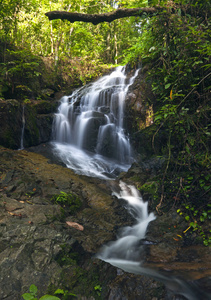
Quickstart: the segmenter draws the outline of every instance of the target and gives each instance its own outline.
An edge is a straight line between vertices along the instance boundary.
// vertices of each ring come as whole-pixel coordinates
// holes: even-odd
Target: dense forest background
[[[187,231],[195,230],[207,246],[210,242],[208,220],[211,215],[209,199],[210,195],[210,113],[211,37],[210,0],[153,0],[136,1],[132,0],[118,1],[104,1],[86,0],[76,1],[62,0],[56,1],[40,0],[2,0],[0,8],[0,97],[7,99],[13,97],[18,98],[22,101],[28,101],[32,98],[38,100],[42,98],[41,89],[46,88],[53,88],[59,90],[68,85],[72,87],[86,83],[99,75],[109,67],[113,65],[130,63],[131,66],[139,64],[147,68],[147,79],[156,98],[153,115],[154,121],[150,135],[152,150],[157,136],[165,135],[164,143],[159,153],[155,151],[155,155],[165,157],[164,167],[157,178],[157,182],[153,191],[153,196],[158,212],[165,211],[166,202],[177,208],[178,213],[183,215],[187,223]],[[45,15],[47,11],[60,10],[89,14],[110,12],[118,8],[130,8],[161,5],[164,9],[151,16],[147,15],[120,19],[109,23],[94,24],[79,22],[72,23],[60,20],[49,21]],[[154,182],[150,188],[149,184],[145,189],[152,190]]]

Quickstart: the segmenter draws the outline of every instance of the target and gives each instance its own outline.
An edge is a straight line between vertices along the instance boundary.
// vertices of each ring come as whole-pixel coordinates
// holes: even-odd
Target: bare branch
[[[77,21],[88,22],[90,22],[96,25],[103,22],[109,22],[109,23],[117,19],[133,16],[141,16],[145,14],[151,15],[164,9],[160,7],[145,7],[143,8],[119,9],[118,9],[109,13],[97,14],[90,14],[76,13],[64,11],[54,11],[48,12],[45,14],[49,19],[50,20],[58,19],[65,20],[65,19],[73,23]]]

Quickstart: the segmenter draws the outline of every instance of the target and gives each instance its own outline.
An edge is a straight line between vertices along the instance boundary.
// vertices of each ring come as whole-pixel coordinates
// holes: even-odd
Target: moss
[[[67,289],[71,292],[75,294],[87,297],[89,297],[93,296],[96,300],[98,299],[102,299],[102,298],[99,291],[94,288],[98,286],[100,287],[101,285],[99,281],[99,275],[98,273],[99,271],[97,267],[93,267],[90,271],[85,270],[78,266],[72,266],[69,268],[67,268],[63,270],[62,275],[62,281],[61,283],[62,287]]]
[[[37,126],[36,119],[36,111],[34,107],[33,107],[29,104],[27,104],[25,111],[25,117],[26,121],[25,128],[24,136],[25,140],[25,146],[27,147],[29,146],[38,144],[39,142],[40,135],[39,130]]]
[[[140,187],[139,189],[141,192],[145,192],[153,195],[157,193],[158,187],[158,183],[154,181],[150,181],[152,182],[147,182]]]
[[[61,250],[58,254],[55,259],[59,264],[61,266],[66,266],[71,265],[75,266],[78,263],[79,259],[79,254],[78,252],[74,252],[72,246],[67,244],[62,244],[64,245],[60,245],[61,249]]]
[[[36,111],[38,114],[48,114],[53,112],[57,110],[56,109],[58,105],[58,104],[59,103],[50,101],[44,100],[40,100],[40,101],[33,105],[32,104],[33,109],[34,107]]]
[[[72,214],[74,213],[81,207],[82,203],[77,195],[72,193],[66,193],[61,191],[60,194],[55,194],[51,199],[51,201],[62,206],[67,212]]]

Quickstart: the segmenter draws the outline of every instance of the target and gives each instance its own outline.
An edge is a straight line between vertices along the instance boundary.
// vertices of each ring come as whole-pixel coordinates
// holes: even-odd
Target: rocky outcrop
[[[152,92],[151,87],[149,83],[146,79],[146,75],[147,73],[146,68],[140,68],[138,75],[135,79],[134,83],[129,87],[129,89],[126,100],[126,109],[125,124],[128,131],[132,134],[145,128],[153,124],[153,114],[155,103],[155,98]],[[128,69],[129,75],[130,73]]]
[[[24,116],[25,122],[24,137],[23,141],[24,147],[28,147],[49,141],[51,137],[52,128],[53,114],[56,110],[57,102],[44,100],[40,101],[30,101],[26,103],[22,103],[19,101],[13,99],[9,100],[4,100],[0,99],[0,145],[4,146],[9,148],[16,149],[20,148],[21,142],[21,136],[23,125],[23,106],[24,108]]]
[[[48,160],[40,155],[24,151],[11,151],[1,148],[0,154],[1,168],[1,194],[0,203],[1,207],[0,226],[1,235],[0,272],[0,299],[20,299],[20,295],[28,290],[31,283],[37,285],[40,293],[44,293],[52,286],[66,285],[68,281],[72,282],[70,288],[74,288],[79,277],[88,277],[87,282],[92,280],[87,274],[87,270],[81,267],[93,254],[100,245],[114,237],[113,227],[120,223],[120,218],[116,217],[116,225],[109,220],[114,212],[111,206],[113,200],[106,191],[106,186],[102,185],[103,193],[100,188],[101,182],[86,182],[86,178],[75,176],[71,170],[48,163]],[[68,215],[64,208],[51,202],[52,196],[61,192],[59,191],[75,193],[79,196],[82,202],[82,210],[76,215]],[[84,226],[84,231],[80,231],[67,225],[65,221],[76,221]],[[98,284],[97,279],[93,279],[92,285],[87,294],[95,293],[94,286]],[[93,265],[91,261],[89,268]]]
[[[152,91],[150,83],[147,79],[147,66],[140,68],[137,66],[137,70],[139,68],[139,72],[133,84],[129,88],[125,104],[125,116],[124,123],[125,127],[129,134],[131,143],[136,153],[140,155],[141,160],[146,159],[154,155],[161,155],[165,153],[165,149],[162,148],[166,143],[168,136],[162,129],[158,131],[154,123],[154,114],[157,110],[157,106],[156,99]],[[134,72],[134,68],[131,70],[128,64],[127,69],[128,74],[131,76],[131,72]]]

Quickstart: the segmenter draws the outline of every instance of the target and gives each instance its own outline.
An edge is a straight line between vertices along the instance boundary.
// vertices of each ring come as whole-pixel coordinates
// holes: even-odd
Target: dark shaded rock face
[[[25,122],[24,139],[23,141],[24,147],[27,147],[40,144],[41,143],[49,141],[51,137],[53,114],[56,110],[57,104],[55,101],[32,101],[29,103],[22,104],[22,103],[16,100],[0,100],[0,145],[4,146],[9,148],[16,149],[20,148],[21,142],[21,136],[23,124],[23,104],[24,106],[24,114]]]
[[[2,145],[11,148],[17,149],[20,145],[21,132],[22,124],[22,108],[20,103],[16,100],[10,100],[4,101],[0,99],[0,145]]]
[[[146,80],[147,74],[147,68],[146,66],[140,69],[139,73],[134,82],[129,88],[125,104],[125,114],[124,125],[129,134],[131,143],[133,148],[136,154],[138,153],[141,159],[141,160],[149,158],[154,155],[165,155],[166,149],[162,146],[167,144],[168,135],[162,127],[158,132],[157,127],[154,123],[154,119],[153,116],[157,109],[157,104],[156,99],[152,91],[150,83]],[[131,71],[128,66],[128,75]],[[132,70],[133,74],[134,72],[133,68]]]
[[[128,94],[126,100],[126,105],[125,112],[126,110],[125,119],[125,125],[130,134],[132,134],[153,124],[153,114],[155,103],[155,98],[152,92],[149,84],[146,80],[146,69],[141,69],[133,84],[129,88]]]

